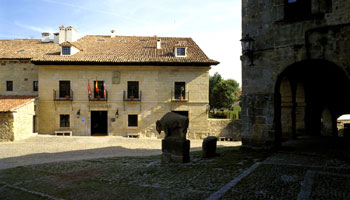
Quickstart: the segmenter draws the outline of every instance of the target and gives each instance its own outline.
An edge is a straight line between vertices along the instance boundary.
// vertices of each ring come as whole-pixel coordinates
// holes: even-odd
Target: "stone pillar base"
[[[190,142],[191,141],[187,140],[165,139],[163,140],[162,141],[162,155],[161,162],[162,164],[171,163],[185,163],[190,161],[189,153],[190,147]]]

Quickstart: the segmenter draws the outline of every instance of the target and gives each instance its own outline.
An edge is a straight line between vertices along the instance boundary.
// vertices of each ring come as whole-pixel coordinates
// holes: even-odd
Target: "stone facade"
[[[253,66],[248,56],[242,55],[242,62],[242,142],[245,147],[270,149],[279,146],[283,140],[306,134],[313,135],[319,135],[323,126],[327,126],[327,133],[331,129],[331,135],[337,135],[336,120],[340,115],[350,112],[349,95],[346,91],[349,86],[350,59],[349,55],[350,49],[350,2],[338,0],[312,0],[298,1],[294,4],[284,0],[242,0],[242,36],[248,34],[255,39],[253,54]],[[298,9],[300,3],[306,3]]]
[[[210,67],[170,66],[114,66],[102,65],[81,66],[75,65],[71,66],[67,65],[38,65],[39,81],[39,106],[38,110],[39,126],[39,133],[44,134],[53,134],[59,130],[67,130],[72,131],[73,135],[80,136],[91,136],[91,111],[107,111],[107,127],[108,135],[113,136],[126,136],[129,134],[137,134],[142,137],[160,137],[155,128],[155,122],[161,118],[164,114],[170,111],[183,111],[188,112],[189,121],[188,138],[198,138],[203,134],[208,132],[207,109],[208,102],[209,76],[209,71]],[[108,97],[108,101],[89,101],[88,94],[88,81],[90,81],[91,92],[94,93],[94,81],[96,80],[105,82]],[[73,93],[72,101],[55,101],[53,97],[53,92],[59,90],[59,80],[70,81],[70,86]],[[124,91],[127,91],[127,81],[138,81],[142,96],[140,101],[125,101],[123,98]],[[185,82],[186,101],[172,101],[175,82]],[[70,115],[70,123],[69,127],[60,127],[60,114]],[[128,127],[128,115],[137,115],[138,121],[137,127]],[[113,74],[119,73],[119,81],[113,80]],[[80,117],[76,116],[78,111],[80,111]],[[118,110],[118,118],[115,117]]]
[[[35,100],[31,100],[33,101],[28,102],[13,110],[6,112],[4,112],[0,113],[0,141],[11,141],[24,139],[29,137],[33,135],[33,117],[35,114],[34,108],[35,102]]]
[[[210,136],[215,136],[219,138],[219,139],[222,138],[232,139],[234,141],[240,141],[241,139],[241,120],[221,119],[210,119],[208,120],[209,124],[209,130]],[[203,135],[201,139],[202,139],[206,136]]]
[[[13,141],[14,139],[14,130],[13,123],[14,121],[12,113],[0,113],[0,141]]]
[[[11,60],[0,60],[0,80],[2,81],[0,85],[0,95],[31,95],[33,96],[38,95],[38,91],[34,91],[33,82],[38,80],[38,71],[36,66],[28,59],[22,60],[13,59]],[[13,91],[6,91],[6,81],[13,81]]]

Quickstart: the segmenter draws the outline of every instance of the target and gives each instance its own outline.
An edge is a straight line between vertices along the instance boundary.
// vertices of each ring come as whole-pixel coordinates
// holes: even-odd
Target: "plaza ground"
[[[98,137],[70,136],[59,136],[35,135],[27,139],[11,142],[0,142],[0,169],[3,169],[33,164],[39,164],[52,162],[67,161],[90,159],[98,158],[111,157],[140,156],[161,155],[161,139],[135,138],[127,138],[114,136]],[[191,140],[191,151],[197,150],[201,150],[202,140]],[[221,147],[228,146],[240,146],[242,142],[233,142],[219,141],[217,145]]]
[[[192,142],[193,146],[190,163],[182,164],[160,164],[160,150],[155,148],[146,149],[147,145],[151,146],[153,140],[143,139],[130,139],[122,138],[123,147],[119,146],[115,152],[123,152],[127,155],[134,153],[139,155],[117,157],[99,158],[70,161],[51,162],[46,164],[30,165],[0,170],[0,199],[144,199],[350,199],[350,193],[347,187],[350,183],[350,163],[348,146],[328,138],[303,138],[285,143],[281,149],[275,152],[254,151],[242,150],[233,143],[227,147],[220,143],[217,152],[221,155],[207,160],[201,157],[200,142]],[[109,147],[102,146],[101,142],[107,143],[115,138],[96,138],[94,147],[100,146],[101,151]],[[67,152],[72,156],[85,155],[91,152],[86,144],[86,150],[76,150]],[[72,140],[81,141],[83,145],[88,138],[57,138],[57,140]],[[58,148],[53,143],[48,142],[44,136],[41,141],[52,148]],[[27,140],[34,145],[36,138]],[[136,147],[134,149],[128,148],[128,144]],[[60,156],[60,152],[51,154]],[[154,141],[155,146],[161,144]],[[81,152],[76,154],[71,152]]]

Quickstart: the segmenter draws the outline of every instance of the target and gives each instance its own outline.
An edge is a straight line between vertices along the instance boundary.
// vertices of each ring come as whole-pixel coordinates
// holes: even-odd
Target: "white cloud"
[[[57,32],[57,26],[56,28],[50,27],[40,27],[29,25],[23,24],[16,21],[13,23],[17,26],[27,29],[38,32],[42,33],[43,32],[47,32],[52,33]]]

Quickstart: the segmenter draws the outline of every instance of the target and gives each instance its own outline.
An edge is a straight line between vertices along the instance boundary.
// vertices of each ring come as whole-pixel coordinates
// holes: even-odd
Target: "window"
[[[185,82],[175,82],[175,91],[174,96],[175,94],[175,99],[185,99],[186,95],[186,93]]]
[[[104,81],[97,81],[97,85],[95,80],[94,82],[94,98],[106,98],[105,95],[105,90]]]
[[[70,115],[60,115],[60,127],[70,127]]]
[[[6,81],[6,91],[13,91],[13,81]]]
[[[128,81],[128,85],[127,98],[130,99],[135,98],[139,98],[139,82],[137,81]]]
[[[185,57],[186,55],[186,48],[184,47],[179,48],[181,47],[177,47],[176,50],[176,57]]]
[[[71,53],[71,47],[69,46],[62,46],[62,55],[70,55]]]
[[[136,115],[128,115],[128,127],[137,127],[138,125],[138,116]]]
[[[70,96],[68,97],[72,96],[70,94],[70,81],[59,81],[59,98],[64,98]]]
[[[33,81],[33,91],[38,91],[38,81]]]
[[[308,18],[311,16],[311,0],[285,0],[285,20],[300,20]]]

